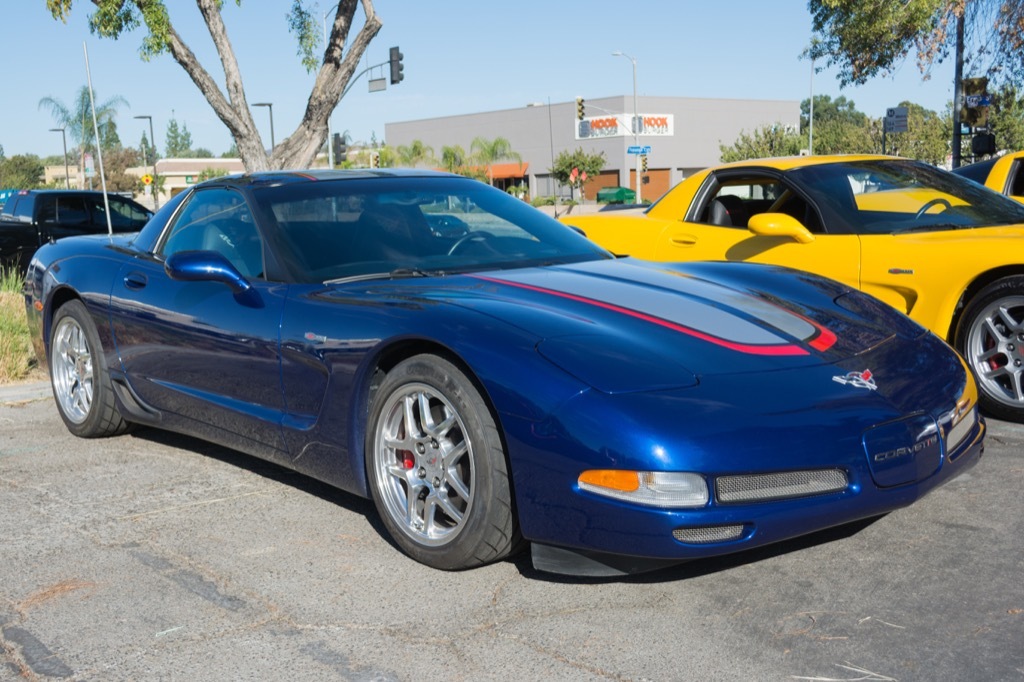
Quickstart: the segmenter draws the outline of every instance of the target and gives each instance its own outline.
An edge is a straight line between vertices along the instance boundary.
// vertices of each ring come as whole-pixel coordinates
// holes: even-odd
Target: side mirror
[[[166,260],[164,266],[165,271],[171,279],[181,281],[200,281],[219,282],[225,284],[237,295],[247,294],[252,288],[251,284],[245,278],[222,254],[214,251],[182,251],[170,255]]]
[[[801,244],[806,244],[815,241],[815,237],[799,221],[787,214],[781,213],[760,213],[751,217],[748,222],[748,230],[756,235],[774,237],[787,237]]]

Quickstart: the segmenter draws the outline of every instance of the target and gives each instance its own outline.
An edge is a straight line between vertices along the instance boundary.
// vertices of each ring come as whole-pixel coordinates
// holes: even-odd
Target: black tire
[[[83,303],[77,300],[72,300],[61,306],[54,316],[50,341],[50,373],[52,389],[60,415],[70,432],[77,436],[85,438],[105,437],[124,433],[129,427],[117,408],[109,375],[96,329]]]
[[[980,405],[983,411],[996,418],[1019,422],[1024,421],[1024,276],[1017,275],[1000,279],[987,286],[971,299],[960,318],[955,335],[955,346],[973,370],[978,381]]]
[[[426,565],[443,570],[465,569],[506,558],[520,543],[512,506],[509,476],[502,440],[489,408],[469,378],[453,364],[435,355],[418,355],[401,362],[388,373],[375,394],[370,407],[365,452],[370,491],[379,514],[391,537],[407,555]]]

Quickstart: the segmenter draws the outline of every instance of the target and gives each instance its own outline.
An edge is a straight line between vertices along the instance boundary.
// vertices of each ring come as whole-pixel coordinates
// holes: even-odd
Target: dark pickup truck
[[[6,269],[15,268],[24,274],[33,253],[45,243],[68,236],[108,233],[107,213],[102,192],[81,190],[22,190],[9,197],[0,210],[0,266]],[[130,199],[114,194],[107,194],[112,230],[117,233],[139,231],[152,215],[152,211]]]

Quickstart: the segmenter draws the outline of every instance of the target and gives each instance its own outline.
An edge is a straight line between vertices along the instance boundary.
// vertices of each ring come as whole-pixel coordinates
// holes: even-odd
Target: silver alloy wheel
[[[67,419],[76,424],[82,424],[88,417],[93,403],[94,387],[94,369],[92,355],[84,331],[77,321],[69,316],[61,319],[52,337],[51,356],[51,368],[55,397]]]
[[[461,531],[471,512],[475,485],[474,451],[461,417],[446,398],[431,387],[420,383],[410,383],[402,386],[390,396],[381,411],[374,440],[374,463],[379,496],[387,513],[404,533],[420,545],[437,547],[448,543]]]
[[[964,353],[980,382],[982,391],[993,400],[1010,407],[1017,408],[1024,407],[1024,323],[1024,296],[1006,296],[993,301],[983,308],[970,322]]]

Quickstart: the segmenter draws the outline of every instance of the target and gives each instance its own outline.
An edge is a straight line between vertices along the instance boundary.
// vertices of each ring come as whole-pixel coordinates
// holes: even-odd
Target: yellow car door
[[[662,235],[661,260],[713,260],[744,261],[774,264],[811,272],[842,281],[855,288],[860,286],[860,248],[858,235],[811,234],[799,221],[783,213],[763,213],[751,218],[752,223],[745,227],[732,227],[695,223],[680,223],[664,228]]]
[[[704,182],[702,189],[696,191],[684,221],[671,222],[662,228],[658,254],[650,254],[662,260],[719,260],[769,263],[811,272],[839,280],[853,287],[860,287],[861,254],[859,236],[851,234],[829,234],[821,228],[822,221],[811,204],[785,183],[778,175],[767,170],[745,169],[718,173]]]

